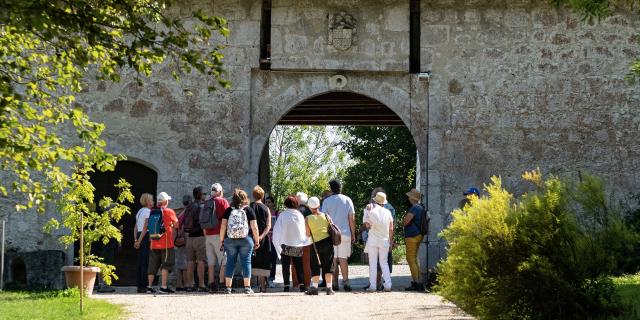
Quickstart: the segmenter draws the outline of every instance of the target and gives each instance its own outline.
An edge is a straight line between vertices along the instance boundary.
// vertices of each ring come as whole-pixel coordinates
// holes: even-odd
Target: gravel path
[[[217,318],[222,315],[226,319],[332,319],[472,319],[453,304],[445,301],[439,296],[431,294],[404,292],[403,288],[410,282],[408,266],[404,265],[396,265],[393,271],[393,293],[365,293],[361,290],[368,282],[368,266],[350,266],[350,275],[353,292],[338,291],[335,296],[327,296],[322,293],[318,296],[306,296],[298,292],[282,293],[282,282],[280,269],[276,281],[276,288],[271,289],[265,294],[244,295],[239,293],[230,295],[214,294],[197,294],[149,295],[133,293],[134,288],[118,288],[118,292],[111,294],[94,294],[95,298],[108,300],[112,302],[125,305],[129,312],[128,319],[209,319]]]

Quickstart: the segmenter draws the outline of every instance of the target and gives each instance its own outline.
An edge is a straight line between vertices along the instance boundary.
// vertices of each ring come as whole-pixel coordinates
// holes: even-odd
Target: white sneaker
[[[273,281],[271,280],[269,280],[268,283],[268,287],[271,288],[275,288],[275,285]]]

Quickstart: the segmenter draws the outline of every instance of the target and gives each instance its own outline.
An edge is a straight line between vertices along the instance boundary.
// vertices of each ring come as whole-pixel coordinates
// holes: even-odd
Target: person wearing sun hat
[[[410,291],[424,291],[424,287],[420,280],[420,270],[417,258],[418,258],[418,249],[424,237],[420,231],[420,221],[425,217],[426,211],[424,207],[421,203],[422,195],[417,189],[411,189],[406,195],[412,206],[406,214],[403,219],[405,243],[406,245],[406,257],[411,272],[412,280],[412,285],[404,290]]]
[[[393,244],[393,219],[390,211],[383,206],[387,203],[386,194],[383,192],[377,192],[374,198],[374,202],[371,206],[367,206],[364,213],[364,222],[365,226],[368,230],[368,236],[364,251],[369,255],[369,277],[370,283],[369,287],[366,291],[371,292],[375,292],[377,287],[377,269],[379,265],[382,270],[384,282],[384,291],[391,291],[391,281],[390,272],[388,264],[388,253]]]
[[[333,279],[334,263],[333,265],[334,254],[333,243],[328,230],[330,218],[325,214],[319,211],[320,201],[317,197],[311,197],[307,202],[312,214],[305,218],[306,230],[307,237],[311,237],[312,241],[310,256],[311,272],[311,278],[309,290],[307,292],[308,295],[317,295],[320,275],[323,274],[327,283],[332,283]],[[331,285],[325,287],[326,295],[333,295],[334,291]]]

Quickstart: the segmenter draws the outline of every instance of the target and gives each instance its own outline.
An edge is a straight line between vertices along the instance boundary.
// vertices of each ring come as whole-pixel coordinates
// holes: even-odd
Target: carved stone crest
[[[356,26],[357,20],[351,15],[343,11],[339,13],[330,15],[329,20],[329,26],[328,44],[338,50],[348,50],[356,39]]]

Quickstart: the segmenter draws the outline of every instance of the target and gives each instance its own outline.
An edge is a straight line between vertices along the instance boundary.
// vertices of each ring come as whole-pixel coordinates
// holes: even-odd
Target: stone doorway
[[[157,192],[157,183],[158,177],[156,171],[142,164],[131,161],[122,161],[117,164],[115,171],[107,172],[97,172],[91,176],[91,181],[96,189],[95,194],[97,200],[105,196],[115,199],[117,195],[117,190],[112,186],[121,178],[126,179],[132,186],[131,190],[134,196],[134,203],[130,204],[131,214],[126,215],[119,221],[118,226],[122,233],[122,241],[119,245],[114,241],[106,246],[98,245],[98,247],[92,249],[96,254],[101,255],[107,259],[112,259],[111,264],[115,265],[117,274],[119,279],[114,281],[112,285],[125,286],[136,285],[137,255],[137,251],[133,246],[133,230],[135,223],[135,216],[140,207],[139,199],[142,193],[149,193],[155,196]]]

